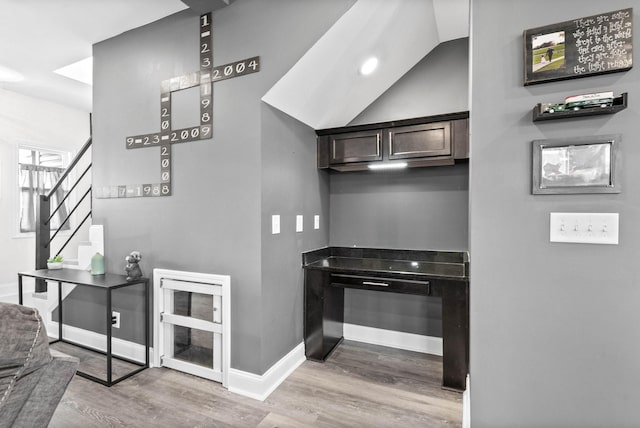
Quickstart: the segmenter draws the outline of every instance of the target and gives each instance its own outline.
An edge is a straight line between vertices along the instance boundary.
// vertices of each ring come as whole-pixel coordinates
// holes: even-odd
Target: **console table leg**
[[[18,275],[18,282],[19,300],[19,304],[22,305],[23,303],[23,285],[22,276],[20,275]]]
[[[62,282],[58,280],[58,312],[59,316],[58,325],[58,340],[62,341],[63,337],[63,320],[62,297]],[[47,284],[46,280],[45,282],[44,280],[45,284]]]
[[[112,383],[112,320],[112,298],[111,289],[106,289],[107,296],[107,300],[106,304],[107,312],[107,372],[107,383],[110,387]]]

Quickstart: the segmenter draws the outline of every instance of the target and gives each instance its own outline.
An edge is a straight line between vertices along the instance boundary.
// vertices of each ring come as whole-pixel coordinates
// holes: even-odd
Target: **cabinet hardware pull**
[[[387,283],[379,282],[363,281],[363,283],[361,284],[366,285],[381,286],[386,287],[390,285]]]

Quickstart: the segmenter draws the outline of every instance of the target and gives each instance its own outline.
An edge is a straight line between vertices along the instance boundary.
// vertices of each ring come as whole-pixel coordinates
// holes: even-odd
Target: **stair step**
[[[102,225],[92,225],[89,229],[89,238],[91,242],[92,243],[96,244],[100,243],[101,248],[104,244],[104,226]]]
[[[89,231],[89,242],[82,242],[78,247],[78,269],[86,270],[90,269],[91,262],[91,258],[98,252],[104,255],[104,229],[103,225],[91,225]]]
[[[64,259],[63,263],[63,267],[66,268],[71,269],[75,269],[82,270],[82,267],[80,266],[79,265],[78,259]]]

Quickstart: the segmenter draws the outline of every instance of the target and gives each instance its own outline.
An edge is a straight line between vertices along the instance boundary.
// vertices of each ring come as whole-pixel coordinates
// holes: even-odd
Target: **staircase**
[[[102,225],[90,225],[88,232],[88,241],[76,242],[72,240],[91,217],[91,190],[90,171],[92,165],[89,156],[92,140],[90,137],[81,148],[60,179],[46,195],[41,195],[37,208],[36,245],[36,254],[35,265],[36,269],[47,269],[47,261],[51,256],[60,255],[66,247],[63,268],[86,270],[90,269],[91,259],[96,252],[104,253],[104,233]],[[51,292],[46,292],[46,285],[42,282],[34,284],[28,280],[25,284],[24,305],[37,307],[43,316],[50,321],[51,313],[57,305],[57,287],[51,287]],[[66,200],[73,200],[75,195],[76,202],[58,228],[54,230],[50,230],[50,221]],[[66,195],[55,208],[51,206],[51,197],[62,184],[66,178],[70,177],[77,170],[75,181],[70,187]],[[0,285],[0,302],[18,303],[17,284],[12,284]],[[71,217],[75,212],[81,220],[70,233],[59,234],[62,227],[67,223],[71,221]],[[75,287],[68,285],[64,288],[64,299]],[[53,245],[57,245],[56,250],[52,251]],[[72,248],[77,245],[77,252]]]
[[[47,292],[35,292],[34,281],[30,278],[24,278],[24,283],[23,304],[32,307],[36,307],[47,323],[47,327],[48,331],[58,331],[53,323],[52,314],[58,305],[58,289],[55,282],[49,282],[49,287]],[[77,259],[66,257],[63,262],[63,268],[70,269],[81,269],[86,270],[90,269],[91,257],[97,252],[103,253],[104,245],[102,225],[90,225],[89,234],[91,241],[81,242],[78,245],[78,255]],[[18,303],[17,287],[13,286],[9,294],[3,296],[1,287],[0,289],[0,301]],[[74,290],[76,286],[71,284],[64,284],[62,297],[63,301]]]
[[[85,270],[90,270],[92,256],[98,252],[104,255],[104,233],[102,225],[91,225],[89,228],[89,241],[83,241],[78,243],[77,254],[77,258],[73,259],[67,258],[63,260],[63,267],[65,268]]]
[[[64,197],[55,207],[50,206],[52,197],[72,172],[80,169],[79,165],[86,161],[92,142],[91,136],[81,148],[61,177],[48,193],[39,197],[36,216],[36,252],[35,265],[36,269],[46,269],[48,259],[52,256],[59,256],[92,214],[91,197],[91,183],[87,184],[82,181],[92,167],[91,162],[80,172]],[[76,261],[69,260],[64,267],[83,269],[87,269],[87,254],[90,262],[90,257],[95,254],[93,238],[90,243],[84,243],[80,244]],[[52,243],[58,238],[63,238],[59,234],[63,227],[70,222],[72,215],[80,208],[84,208],[87,212],[79,213],[82,218],[78,223],[64,242],[58,246],[56,251],[52,251]],[[61,221],[59,226],[56,230],[51,230],[51,220],[71,195],[76,195],[76,204],[70,209],[66,218]],[[37,280],[35,286],[35,293],[45,292],[47,288],[43,280]],[[103,252],[103,239],[101,238],[94,244]],[[79,183],[85,184],[86,189],[79,189]],[[89,196],[88,207],[82,202]]]

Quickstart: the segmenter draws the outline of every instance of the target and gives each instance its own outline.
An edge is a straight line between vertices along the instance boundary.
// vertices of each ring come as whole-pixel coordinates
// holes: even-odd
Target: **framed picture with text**
[[[631,69],[633,64],[633,8],[624,9],[576,19],[546,26],[525,30],[523,35],[524,55],[524,85],[527,85],[615,72],[620,72]]]

